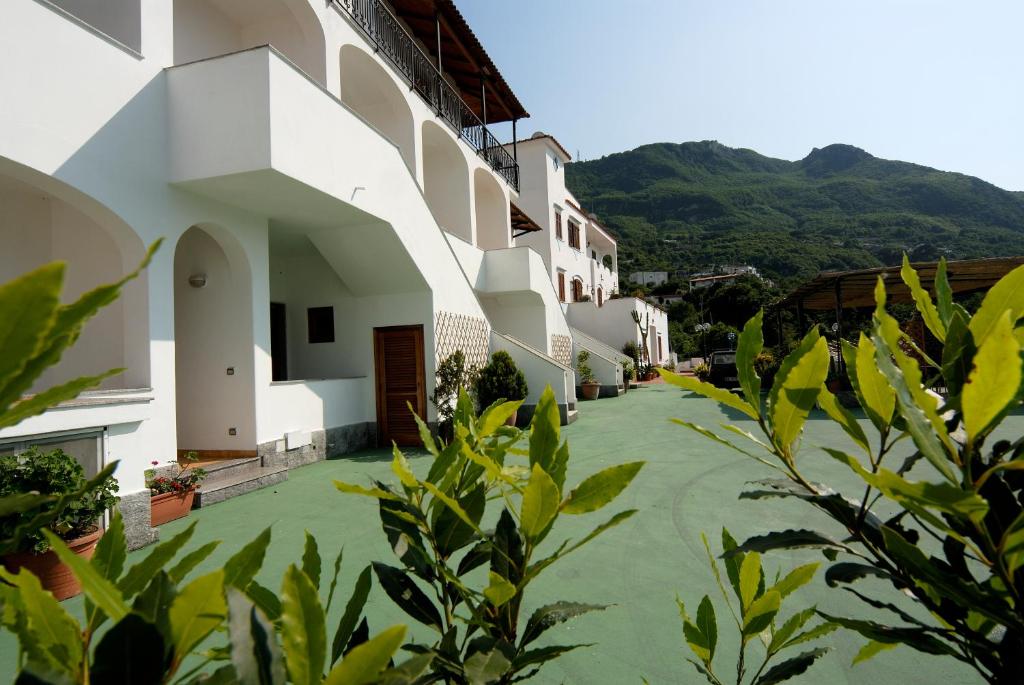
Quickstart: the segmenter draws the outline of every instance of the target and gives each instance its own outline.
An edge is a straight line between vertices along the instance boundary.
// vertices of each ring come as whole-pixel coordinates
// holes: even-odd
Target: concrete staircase
[[[221,502],[240,495],[283,482],[288,479],[288,467],[284,465],[264,466],[260,457],[224,460],[201,466],[207,473],[207,477],[197,489],[193,507],[198,508]]]

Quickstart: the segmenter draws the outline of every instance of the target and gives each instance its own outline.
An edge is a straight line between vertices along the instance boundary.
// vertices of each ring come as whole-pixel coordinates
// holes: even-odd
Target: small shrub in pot
[[[499,350],[492,354],[489,363],[480,370],[476,382],[476,390],[480,408],[483,410],[500,401],[520,401],[525,399],[528,393],[528,386],[524,375],[507,351]],[[514,415],[509,419],[510,423],[514,423],[516,417]]]
[[[597,381],[589,364],[590,354],[587,350],[581,350],[577,356],[577,361],[576,370],[580,380],[584,399],[591,400],[597,399],[600,392],[600,383]]]

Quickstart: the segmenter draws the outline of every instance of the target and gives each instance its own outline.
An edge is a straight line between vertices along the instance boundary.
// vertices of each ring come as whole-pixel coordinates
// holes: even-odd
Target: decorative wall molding
[[[569,367],[573,367],[572,352],[572,339],[570,335],[551,334],[551,357],[560,363]]]
[[[486,319],[449,312],[441,311],[436,314],[435,327],[435,345],[436,361],[438,365],[456,350],[461,350],[465,356],[467,366],[483,367],[488,362],[490,338],[490,329]]]

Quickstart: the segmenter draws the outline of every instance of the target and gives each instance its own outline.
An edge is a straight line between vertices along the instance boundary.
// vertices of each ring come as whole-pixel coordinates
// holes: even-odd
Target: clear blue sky
[[[812,148],[838,142],[856,145],[879,157],[902,160],[975,175],[1009,190],[1024,190],[1024,0],[457,0],[458,6],[532,117],[520,123],[521,138],[539,129],[553,134],[573,153],[588,159],[649,143],[713,139],[730,146],[751,148],[765,155],[793,160],[804,157]]]

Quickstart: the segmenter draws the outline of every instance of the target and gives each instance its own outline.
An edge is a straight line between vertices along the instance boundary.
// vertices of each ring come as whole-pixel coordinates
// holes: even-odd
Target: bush
[[[754,370],[761,379],[762,383],[762,391],[770,389],[774,382],[775,377],[779,369],[780,361],[771,351],[765,350],[758,354],[754,361]]]
[[[699,364],[693,368],[693,372],[698,379],[705,382],[710,378],[710,365],[705,362],[700,364]]]
[[[765,574],[759,552],[742,553],[729,532],[723,528],[722,541],[725,575],[735,595],[735,608],[722,579],[718,564],[706,537],[702,534],[702,542],[721,595],[738,630],[740,647],[736,659],[737,685],[742,685],[747,672],[747,645],[760,643],[763,647],[763,656],[757,669],[747,682],[748,685],[762,685],[781,682],[804,672],[829,649],[820,647],[803,652],[765,671],[769,664],[785,650],[820,639],[838,628],[837,624],[826,622],[807,626],[815,617],[815,607],[802,609],[777,626],[782,601],[797,589],[812,580],[820,564],[812,563],[796,567],[783,576],[776,572],[773,579]],[[722,685],[724,681],[714,672],[714,661],[719,647],[716,611],[709,595],[705,595],[698,606],[695,621],[691,619],[683,602],[677,597],[678,608],[684,624],[684,637],[697,660],[687,659],[712,685]]]
[[[456,350],[445,358],[438,367],[435,375],[436,379],[435,387],[430,398],[436,409],[439,423],[439,431],[446,434],[450,429],[459,392],[463,389],[474,394],[478,372],[475,366],[467,366],[464,353],[460,350]]]
[[[640,349],[637,343],[633,341],[629,341],[623,345],[622,352],[631,359],[635,361],[640,361]]]
[[[949,656],[970,666],[990,683],[1020,683],[1020,657],[1024,636],[1024,438],[994,439],[1005,417],[1022,404],[1022,343],[1017,326],[1024,314],[1024,266],[1013,270],[990,289],[974,316],[953,301],[944,261],[940,262],[933,287],[938,299],[934,302],[905,256],[901,274],[926,325],[943,348],[933,360],[919,350],[886,309],[886,288],[879,278],[870,336],[861,333],[856,346],[844,340],[842,349],[848,381],[867,421],[857,421],[825,386],[831,360],[826,341],[814,327],[784,360],[765,403],[760,400],[761,381],[753,365],[763,345],[761,312],[745,324],[736,353],[742,397],[689,378],[665,373],[668,382],[709,397],[751,418],[767,440],[739,428],[729,435],[748,437],[768,458],[745,453],[784,476],[760,481],[741,496],[746,499],[790,498],[811,505],[832,520],[833,526],[759,534],[737,547],[741,552],[796,548],[822,549],[831,563],[824,577],[830,586],[850,586],[866,577],[890,584],[892,592],[880,595],[881,584],[849,589],[872,609],[871,619],[820,614],[825,619],[861,634],[867,640],[856,662],[901,643],[927,654]],[[861,484],[845,492],[808,476],[800,459],[801,435],[809,413],[816,404],[846,433],[850,444],[823,447],[842,480],[853,475]],[[941,396],[924,384],[920,359],[939,380],[947,395]],[[908,437],[915,450],[894,464],[893,448]],[[729,440],[696,425],[682,423],[731,447]],[[917,605],[912,612],[898,606],[908,595]],[[827,473],[818,458],[813,459],[816,478]],[[890,619],[883,623],[875,610],[885,611]],[[844,533],[834,535],[836,522]]]
[[[524,375],[507,352],[502,349],[492,354],[490,361],[479,373],[476,383],[476,389],[480,407],[484,409],[501,400],[512,401],[519,401],[525,399],[528,393],[528,386]]]
[[[396,625],[371,638],[366,620],[360,621],[370,583],[369,567],[360,575],[330,643],[325,619],[333,601],[342,559],[338,554],[330,576],[323,564],[316,541],[307,531],[300,563],[290,565],[281,580],[279,594],[253,580],[262,567],[272,536],[269,527],[215,569],[193,578],[193,572],[218,548],[220,541],[209,542],[174,559],[192,538],[196,523],[151,550],[129,568],[123,520],[115,512],[90,561],[77,556],[49,531],[44,532],[58,557],[74,571],[86,597],[83,615],[59,604],[27,569],[14,575],[0,567],[1,623],[19,639],[18,682],[45,683],[310,683],[379,683],[411,685],[428,666],[430,659],[419,654],[392,668],[390,662],[403,642],[406,626]],[[203,658],[186,673],[174,679],[206,640],[216,641],[201,652]],[[326,605],[319,599],[330,580]]]
[[[69,494],[62,512],[47,524],[49,528],[63,539],[70,540],[83,536],[95,530],[99,518],[116,504],[118,486],[112,475],[108,475],[99,486],[89,491],[83,467],[75,458],[58,449],[47,453],[35,447],[17,456],[10,455],[0,457],[0,497],[30,494],[39,494],[55,498]],[[13,538],[18,528],[33,521],[43,510],[38,507],[0,518],[0,539]],[[26,531],[16,551],[33,551],[39,553],[47,551],[49,544],[40,529]]]
[[[586,350],[582,350],[578,353],[577,358],[576,371],[580,379],[580,383],[591,383],[595,382],[595,377],[593,372],[589,365],[590,353]]]
[[[622,360],[621,364],[623,371],[623,380],[627,382],[634,379],[634,366],[633,362],[626,360]]]
[[[431,641],[406,647],[432,659],[426,683],[512,683],[529,679],[546,662],[581,646],[535,642],[550,628],[588,612],[607,608],[603,605],[561,601],[536,608],[528,619],[521,615],[523,606],[538,606],[535,598],[527,600],[528,591],[552,564],[637,512],[632,509],[615,514],[585,537],[555,545],[544,544],[564,516],[585,515],[607,506],[625,489],[643,466],[643,462],[621,464],[599,471],[566,493],[569,447],[560,437],[560,413],[552,390],[548,387],[540,398],[528,434],[504,424],[522,403],[512,401],[491,406],[477,419],[464,392],[459,398],[452,443],[437,443],[419,418],[420,431],[433,460],[424,479],[413,473],[405,456],[396,447],[392,467],[400,482],[393,487],[377,481],[371,488],[336,482],[340,491],[377,498],[381,523],[400,565],[373,562],[373,570],[388,597],[413,619],[431,628]],[[510,458],[514,452],[528,458],[528,467]],[[554,582],[542,595],[565,584]]]

